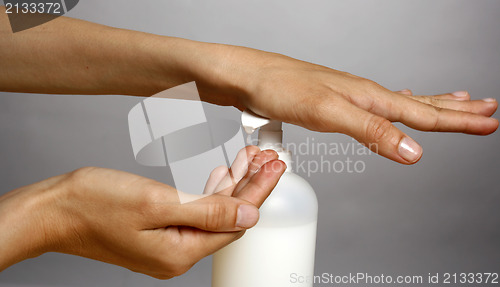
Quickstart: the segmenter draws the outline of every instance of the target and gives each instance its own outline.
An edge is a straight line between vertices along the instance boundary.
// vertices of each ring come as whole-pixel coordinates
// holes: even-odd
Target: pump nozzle
[[[277,151],[282,150],[282,124],[280,121],[272,120],[262,117],[248,110],[245,110],[242,115],[242,124],[244,129],[247,134],[252,134],[256,129],[261,128],[258,138],[258,144],[261,149],[273,149]]]
[[[291,164],[291,155],[288,151],[283,148],[283,139],[282,122],[265,118],[256,114],[249,110],[245,110],[242,114],[242,125],[245,131],[249,135],[253,133],[256,129],[261,128],[258,137],[258,146],[261,150],[270,149],[274,150],[278,153],[280,160],[284,161],[288,167],[287,169],[288,171]]]
[[[242,113],[241,122],[242,120],[242,125],[244,129],[247,134],[251,134],[257,129],[270,123],[271,121],[270,119],[262,117],[258,115],[247,109]]]

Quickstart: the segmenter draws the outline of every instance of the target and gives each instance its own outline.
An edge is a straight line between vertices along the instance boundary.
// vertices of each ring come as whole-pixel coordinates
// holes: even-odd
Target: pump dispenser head
[[[246,133],[250,136],[256,129],[260,128],[258,139],[258,147],[262,150],[271,149],[277,152],[280,160],[282,160],[287,166],[287,171],[291,171],[291,153],[287,150],[283,148],[283,139],[282,122],[262,117],[249,110],[245,110],[242,114],[242,125]]]

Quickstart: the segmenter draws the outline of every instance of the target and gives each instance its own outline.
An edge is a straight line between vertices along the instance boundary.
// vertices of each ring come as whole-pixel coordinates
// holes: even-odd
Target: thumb
[[[256,225],[259,219],[259,211],[257,207],[261,205],[275,187],[286,168],[285,164],[277,160],[273,160],[263,165],[248,181],[236,197],[232,197],[221,193],[212,194],[187,203],[174,205],[172,208],[162,210],[166,215],[164,225],[188,226],[208,231],[219,232],[231,232],[244,230],[252,227]],[[263,161],[267,160],[269,153],[264,153]]]
[[[252,227],[258,222],[259,216],[259,211],[257,207],[251,203],[241,199],[218,194],[214,194],[191,202],[177,205],[174,212],[170,218],[169,225],[188,226],[208,231],[219,232],[227,232],[240,231]]]

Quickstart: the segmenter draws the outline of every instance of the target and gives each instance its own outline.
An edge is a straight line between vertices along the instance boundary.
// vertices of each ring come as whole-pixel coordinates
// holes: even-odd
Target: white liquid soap
[[[271,194],[260,209],[260,218],[258,224],[247,231],[243,237],[214,254],[213,259],[212,287],[313,287],[313,280],[297,280],[297,278],[313,278],[318,207],[317,198],[311,186],[302,178],[291,171],[291,153],[283,149],[281,123],[263,118],[250,112],[245,111],[242,116],[242,122],[246,131],[253,131],[258,128],[262,127],[259,133],[259,148],[264,149],[272,149],[278,152],[279,158],[287,164],[287,169]]]

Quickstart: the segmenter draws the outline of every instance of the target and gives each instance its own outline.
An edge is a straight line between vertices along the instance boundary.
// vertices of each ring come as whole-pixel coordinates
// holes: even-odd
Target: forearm
[[[15,198],[19,196],[19,191],[14,191],[0,198],[0,272],[9,266],[30,257],[30,254],[33,247],[30,243],[28,244],[32,238],[33,234],[29,234],[24,226],[22,217],[26,216],[30,213],[26,212],[30,203],[26,202],[20,202]]]
[[[45,24],[22,32],[12,33],[4,8],[0,8],[0,90],[14,92],[70,94],[117,94],[147,96],[176,85],[198,79],[202,76],[213,74],[219,61],[215,60],[218,53],[217,45],[114,28],[66,17],[61,17]]]

